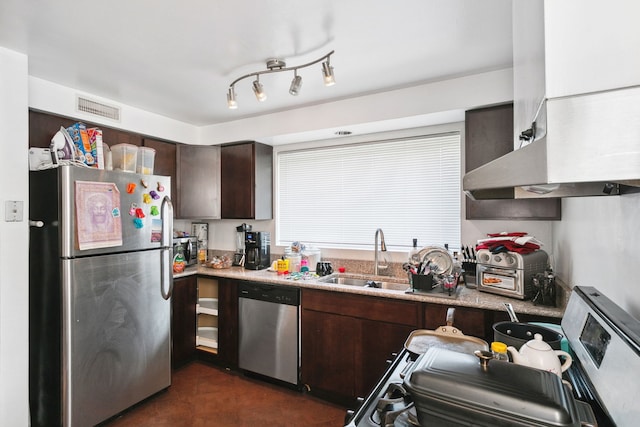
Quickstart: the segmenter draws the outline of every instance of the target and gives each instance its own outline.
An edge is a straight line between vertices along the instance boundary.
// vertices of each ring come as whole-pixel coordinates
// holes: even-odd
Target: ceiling
[[[70,0],[1,0],[0,5],[0,46],[28,55],[29,75],[198,126],[208,125],[467,75],[511,67],[511,0],[312,0],[239,0],[229,1],[193,0],[182,2],[163,0],[74,1]],[[244,74],[266,70],[266,59],[277,58],[286,61],[287,66],[301,65],[321,57],[335,49],[331,59],[337,85],[324,87],[319,63],[299,71],[304,83],[297,98],[288,94],[293,72],[267,74],[260,77],[268,96],[266,101],[258,103],[251,89],[252,77],[236,84],[238,110],[227,109],[226,94],[230,83]]]

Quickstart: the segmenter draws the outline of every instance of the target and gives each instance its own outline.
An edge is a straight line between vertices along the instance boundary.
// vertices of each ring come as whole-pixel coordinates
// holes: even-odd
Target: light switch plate
[[[5,201],[5,222],[19,222],[23,220],[24,201]]]

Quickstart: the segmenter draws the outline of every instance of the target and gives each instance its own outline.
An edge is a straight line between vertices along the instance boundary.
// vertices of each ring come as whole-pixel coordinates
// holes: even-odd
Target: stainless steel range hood
[[[463,190],[474,199],[537,198],[546,197],[563,197],[613,195],[640,191],[640,87],[627,88],[567,97],[547,99],[546,103],[547,121],[545,135],[531,143],[467,173],[463,179]]]

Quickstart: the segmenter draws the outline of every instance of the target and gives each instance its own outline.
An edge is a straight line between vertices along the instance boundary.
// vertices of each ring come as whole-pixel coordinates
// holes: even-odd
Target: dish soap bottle
[[[185,266],[185,260],[182,247],[181,245],[178,245],[177,253],[175,255],[173,259],[173,272],[175,273],[179,273],[184,272]]]

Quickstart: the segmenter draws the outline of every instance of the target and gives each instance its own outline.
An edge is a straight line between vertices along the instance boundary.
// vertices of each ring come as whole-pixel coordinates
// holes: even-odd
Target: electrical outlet
[[[5,222],[19,222],[23,220],[24,201],[5,201]]]

